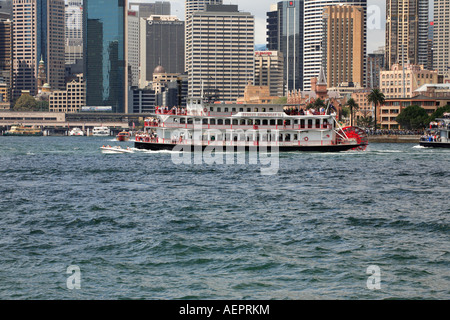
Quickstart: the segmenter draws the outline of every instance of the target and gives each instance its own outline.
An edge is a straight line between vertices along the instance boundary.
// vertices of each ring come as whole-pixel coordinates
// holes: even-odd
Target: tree
[[[321,108],[325,108],[326,107],[325,103],[322,99],[318,98],[317,98],[314,103],[314,109],[315,107],[317,111],[318,110]]]
[[[353,126],[354,111],[358,110],[359,108],[359,106],[353,98],[351,98],[346,102],[345,106],[347,106],[350,110],[350,125]]]
[[[37,107],[37,101],[31,95],[27,94],[23,94],[16,102],[13,108],[14,111],[35,111]]]
[[[400,114],[397,117],[396,121],[404,128],[411,130],[422,129],[428,126],[430,122],[430,118],[427,113],[426,110],[417,105],[413,105],[406,108],[402,110]]]
[[[380,106],[384,104],[385,102],[385,97],[383,93],[378,89],[373,89],[369,95],[368,94],[367,100],[369,103],[373,103],[374,105],[374,125],[375,131],[377,128],[377,122],[376,118],[377,112],[377,106],[380,105]]]
[[[446,106],[438,108],[430,117],[430,122],[433,121],[434,121],[438,118],[442,118],[445,112],[446,113],[450,113],[450,105],[446,105]]]

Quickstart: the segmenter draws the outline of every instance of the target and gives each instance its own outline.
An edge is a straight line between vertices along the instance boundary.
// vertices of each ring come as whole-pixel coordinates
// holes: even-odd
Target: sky
[[[385,38],[385,18],[386,12],[385,8],[386,4],[386,0],[368,0],[368,19],[367,52],[370,53],[382,46],[384,46]],[[224,4],[237,4],[240,11],[249,12],[255,16],[255,44],[266,44],[266,14],[270,9],[270,5],[278,2],[278,0],[224,0]],[[172,14],[178,16],[180,20],[184,20],[184,0],[169,0],[171,3]],[[133,2],[154,2],[154,0],[133,0]]]

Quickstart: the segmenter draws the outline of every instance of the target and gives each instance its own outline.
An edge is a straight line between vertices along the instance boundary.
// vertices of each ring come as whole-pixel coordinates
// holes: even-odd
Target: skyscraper
[[[268,49],[273,50],[280,51],[284,59],[283,65],[285,69],[284,76],[285,90],[289,91],[303,89],[303,46],[304,24],[304,0],[296,0],[292,1],[280,1],[278,4],[271,7],[271,12],[267,12],[268,36]]]
[[[320,71],[322,64],[323,51],[324,49],[322,42],[323,38],[323,10],[325,6],[343,4],[362,6],[364,13],[364,32],[362,36],[364,49],[364,56],[366,56],[367,46],[366,40],[367,38],[367,25],[366,21],[367,11],[367,0],[304,0],[304,59],[303,76],[304,90],[311,90],[311,79],[319,76]]]
[[[424,65],[425,69],[427,66],[427,58],[428,46],[427,42],[428,36],[428,6],[429,0],[386,0],[386,67],[389,68],[394,64],[407,64]]]
[[[65,59],[67,64],[75,64],[77,60],[83,60],[83,0],[71,0],[66,3],[65,12],[65,47],[66,57]]]
[[[253,82],[254,72],[254,16],[249,13],[239,11],[237,5],[208,5],[205,11],[198,11],[190,14],[187,23],[188,34],[186,39],[187,49],[187,68],[189,76],[189,97],[197,97],[210,95],[219,100],[234,101],[243,95],[245,88],[249,81]]]
[[[255,67],[254,86],[268,86],[270,91],[270,96],[276,96],[280,97],[284,96],[284,63],[283,54],[278,51],[255,51]]]
[[[364,11],[362,7],[349,5],[334,5],[324,7],[323,59],[322,59],[324,71],[326,69],[327,83],[327,87],[336,87],[345,82],[350,82],[364,86],[364,65],[365,57],[363,36],[364,30]]]
[[[434,0],[434,25],[433,46],[434,50],[433,54],[434,56],[433,60],[434,66],[440,74],[445,76],[445,78],[450,78],[450,0]]]
[[[107,5],[105,0],[84,0],[84,58],[84,79],[86,86],[86,106],[111,106],[113,112],[120,113],[128,112],[128,85],[127,50],[126,46],[127,34],[127,0],[121,0],[108,1]]]
[[[157,66],[163,66],[167,73],[172,74],[183,73],[185,69],[185,22],[180,20],[175,16],[155,16],[145,19],[141,19],[141,34],[140,65],[141,69],[140,84],[142,88],[147,81],[151,81],[153,76],[153,72]]]
[[[4,85],[5,91],[4,96],[0,97],[3,102],[9,102],[11,97],[11,93],[10,86],[11,88],[12,62],[12,23],[10,19],[5,20],[0,18],[0,84]]]
[[[48,83],[54,89],[60,89],[65,87],[64,77],[65,73],[64,46],[64,0],[30,0],[25,6],[22,0],[13,0],[13,44],[13,91],[14,97],[20,96],[22,90],[27,90],[33,95],[37,94],[37,82],[38,64],[41,58],[45,63]]]
[[[185,52],[186,56],[185,65],[186,70],[184,71],[187,71],[187,51],[188,53],[187,41],[188,37],[187,37],[189,30],[188,31],[189,26],[188,21],[193,13],[199,11],[205,11],[208,4],[215,4],[219,5],[223,4],[223,0],[185,0],[185,38],[186,43]]]

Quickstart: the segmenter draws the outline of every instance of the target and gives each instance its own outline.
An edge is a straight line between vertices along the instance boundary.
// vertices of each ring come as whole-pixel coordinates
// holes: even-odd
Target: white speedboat
[[[101,149],[103,153],[109,154],[126,153],[133,153],[135,152],[128,147],[126,148],[122,148],[119,146],[111,146],[107,145],[109,146],[103,146],[99,149]]]
[[[69,132],[69,136],[84,136],[84,131],[79,128],[74,128],[70,131]]]
[[[101,127],[94,127],[92,133],[93,136],[96,137],[106,137],[111,135],[111,132],[109,128],[107,127],[103,127],[103,126]]]
[[[445,113],[441,119],[436,119],[437,122],[430,124],[430,128],[427,133],[422,137],[420,142],[420,146],[430,148],[450,148],[450,113]]]

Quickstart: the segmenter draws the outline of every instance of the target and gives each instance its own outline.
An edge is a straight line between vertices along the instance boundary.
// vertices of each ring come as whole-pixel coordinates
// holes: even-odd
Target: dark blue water
[[[278,174],[269,176],[262,175],[259,164],[173,164],[171,153],[136,152],[132,154],[104,155],[98,148],[104,144],[120,144],[107,138],[67,137],[0,137],[0,299],[393,299],[450,299],[450,192],[449,150],[418,149],[414,144],[372,144],[366,152],[330,154],[314,153],[285,153],[280,155]],[[80,268],[81,289],[68,289],[66,270],[74,264]],[[367,267],[379,266],[381,289],[370,290],[367,285]]]

